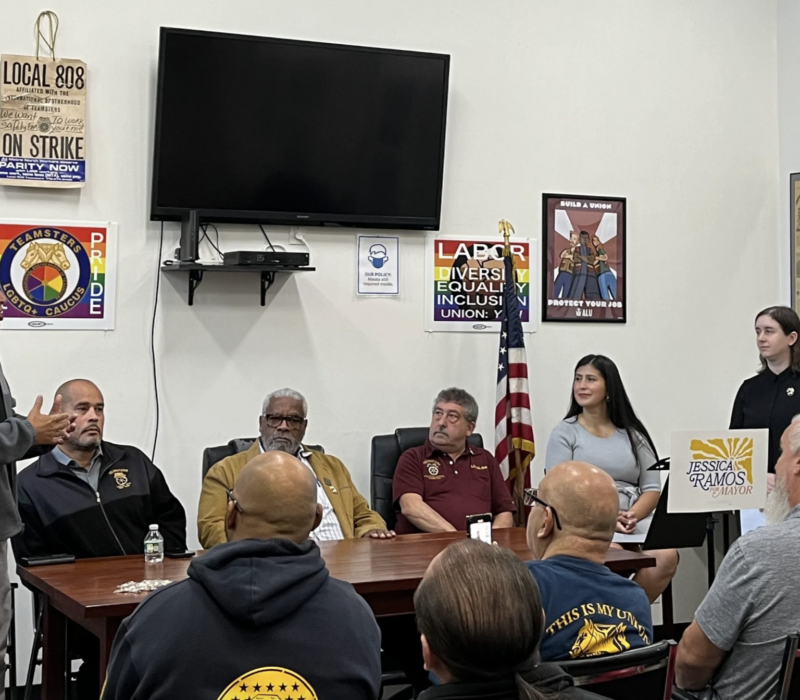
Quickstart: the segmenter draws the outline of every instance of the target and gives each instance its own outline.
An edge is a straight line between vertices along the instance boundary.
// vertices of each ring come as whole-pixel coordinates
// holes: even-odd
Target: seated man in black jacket
[[[349,584],[331,577],[319,550],[308,535],[322,520],[314,474],[296,458],[282,451],[269,451],[250,460],[229,493],[225,523],[227,540],[191,562],[187,579],[152,593],[121,626],[115,638],[103,700],[206,698],[229,700],[251,698],[350,700],[377,700],[380,682],[380,633],[370,608]]]
[[[76,379],[64,383],[56,392],[62,396],[62,410],[75,415],[75,429],[63,443],[23,470],[18,477],[19,512],[25,529],[11,541],[16,558],[66,553],[81,558],[142,554],[144,540],[150,524],[157,524],[165,542],[165,551],[184,551],[186,547],[186,519],[183,507],[171,492],[161,471],[137,448],[103,441],[104,417],[104,399],[98,387],[88,380]]]
[[[418,700],[521,700],[533,697],[545,697],[551,700],[600,700],[598,695],[573,687],[573,679],[553,663],[538,663],[538,648],[544,628],[544,613],[537,585],[520,559],[508,549],[483,543],[477,540],[463,539],[450,545],[432,561],[414,597],[414,602],[426,668],[436,674],[442,684],[422,692]]]
[[[11,540],[16,559],[65,553],[81,558],[143,554],[145,537],[151,524],[157,524],[164,539],[165,551],[186,551],[186,519],[183,507],[171,492],[161,471],[137,448],[103,441],[104,416],[104,399],[97,386],[88,380],[76,379],[64,383],[56,393],[62,396],[62,410],[75,416],[74,429],[68,438],[21,472],[17,479],[19,510],[24,529]],[[78,692],[81,700],[90,700],[98,696],[99,644],[96,637],[72,622],[69,627],[70,653],[84,660],[78,676]]]

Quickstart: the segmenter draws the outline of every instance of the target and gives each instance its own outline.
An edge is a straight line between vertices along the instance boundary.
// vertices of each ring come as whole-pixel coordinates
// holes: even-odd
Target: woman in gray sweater
[[[567,416],[553,430],[547,445],[545,471],[564,461],[576,460],[587,462],[608,472],[616,482],[620,500],[620,511],[616,531],[626,534],[632,534],[638,522],[650,516],[658,503],[661,487],[659,473],[647,470],[658,460],[655,446],[647,430],[635,413],[625,390],[617,367],[613,361],[602,355],[587,355],[577,363],[574,375],[571,403]],[[652,603],[671,581],[677,569],[678,555],[676,550],[655,550],[647,553],[656,557],[656,567],[641,569],[633,579],[645,590]]]

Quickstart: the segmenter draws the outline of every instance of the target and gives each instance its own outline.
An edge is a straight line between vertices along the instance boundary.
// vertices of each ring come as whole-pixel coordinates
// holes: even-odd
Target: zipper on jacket
[[[101,511],[108,526],[121,551],[123,556],[127,555],[124,548],[121,543],[116,534],[107,515],[100,497],[99,491],[95,491],[97,503],[100,507]]]

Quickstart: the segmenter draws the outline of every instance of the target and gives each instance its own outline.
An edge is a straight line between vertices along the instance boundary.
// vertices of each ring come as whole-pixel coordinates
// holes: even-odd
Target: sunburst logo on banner
[[[692,459],[696,461],[712,460],[716,461],[723,460],[731,463],[735,471],[744,471],[749,484],[753,484],[753,456],[754,442],[752,438],[719,438],[705,441],[693,439],[690,444],[690,449],[692,453]]]

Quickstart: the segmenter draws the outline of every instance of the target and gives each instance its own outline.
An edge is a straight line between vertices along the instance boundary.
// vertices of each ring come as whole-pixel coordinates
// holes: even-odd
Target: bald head
[[[540,484],[539,491],[540,498],[553,506],[558,512],[562,527],[561,535],[608,541],[612,540],[619,511],[619,498],[615,483],[606,472],[586,462],[570,461],[559,464],[548,472]]]
[[[77,378],[69,380],[63,383],[56,391],[56,395],[62,395],[62,408],[75,402],[76,397],[81,397],[88,393],[95,393],[103,397],[97,385],[89,380]]]
[[[245,466],[238,478],[232,491],[241,511],[233,503],[229,503],[226,523],[229,541],[251,538],[268,539],[277,537],[291,540],[298,543],[305,541],[318,523],[316,481],[311,471],[295,457],[280,451],[270,451],[256,457]]]

